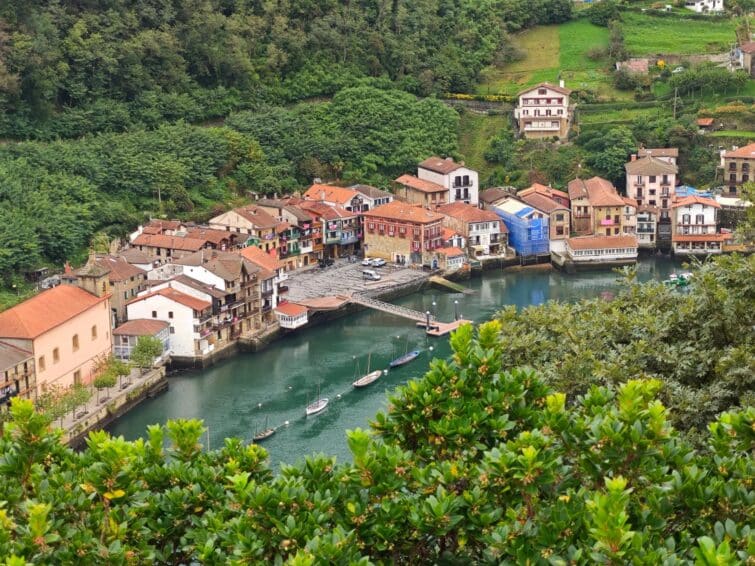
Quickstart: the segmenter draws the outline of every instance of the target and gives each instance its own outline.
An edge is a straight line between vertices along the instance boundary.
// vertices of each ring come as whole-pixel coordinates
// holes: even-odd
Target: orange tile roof
[[[76,286],[64,284],[47,290],[15,306],[0,313],[0,337],[7,338],[33,339],[55,328],[106,300],[110,296],[98,297]]]
[[[744,43],[740,46],[740,50],[745,53],[754,53],[755,51],[755,42],[751,41],[750,42],[746,42]]]
[[[146,274],[146,271],[129,263],[123,257],[116,257],[108,255],[103,257],[98,257],[96,261],[101,266],[109,269],[109,281],[112,282],[122,281],[135,276]]]
[[[755,158],[755,142],[746,146],[733,150],[725,152],[724,155],[725,158]]]
[[[274,228],[278,221],[264,209],[255,205],[246,205],[248,206],[233,209],[234,212],[251,223],[256,229],[267,229]]]
[[[637,240],[635,236],[631,235],[617,235],[615,236],[580,236],[566,239],[568,246],[575,250],[596,249],[627,248],[637,248]]]
[[[454,257],[462,255],[465,255],[465,252],[459,248],[454,246],[455,247],[451,247],[441,248],[437,250],[436,249],[437,253],[445,255],[449,257]]]
[[[139,296],[127,302],[127,305],[133,304],[150,298],[159,295],[197,311],[202,311],[211,307],[211,303],[199,299],[170,287],[166,287],[152,292],[145,295]]]
[[[714,118],[701,118],[697,119],[697,125],[701,126],[706,127],[713,125],[714,121]]]
[[[141,234],[134,239],[131,244],[134,246],[143,246],[157,248],[178,250],[185,251],[195,251],[200,249],[205,245],[206,241],[201,239],[186,237],[169,236],[161,234],[154,235],[146,234]]]
[[[265,252],[257,246],[249,246],[241,249],[239,252],[243,257],[266,270],[273,272],[283,267],[283,265],[276,257],[272,256]]]
[[[447,204],[437,207],[436,211],[464,222],[470,222],[474,223],[483,222],[500,222],[500,218],[494,211],[481,209],[475,206],[457,200],[456,202]]]
[[[541,194],[550,198],[554,198],[554,196],[560,197],[569,200],[569,194],[563,191],[558,190],[548,186],[543,185],[539,183],[534,183],[531,187],[522,190],[518,192],[518,195],[525,195],[533,193]]]
[[[733,234],[686,234],[688,235],[680,234],[672,234],[672,242],[693,242],[716,241],[722,242],[733,238]]]
[[[225,240],[231,240],[236,238],[237,234],[229,231],[198,227],[187,228],[186,237],[200,239],[218,245]]]
[[[431,193],[448,191],[445,187],[430,181],[424,180],[412,175],[406,174],[394,180],[396,183],[422,192]]]
[[[571,94],[572,90],[570,89],[554,85],[547,82],[542,82],[534,86],[529,87],[517,93],[517,97],[527,93],[538,89],[539,88],[544,87],[566,95]]]
[[[457,236],[461,236],[458,232],[450,228],[444,227],[443,226],[442,233],[442,237],[444,240],[448,240],[453,238]]]
[[[444,217],[443,215],[423,208],[418,206],[396,201],[390,202],[363,213],[363,217],[383,218],[396,221],[401,221],[424,224],[442,221]]]
[[[306,314],[308,312],[308,308],[302,305],[296,304],[297,303],[285,302],[287,303],[282,303],[276,306],[274,310],[288,316],[298,316],[302,314]]]
[[[549,214],[557,210],[569,210],[569,208],[559,203],[546,195],[536,192],[530,192],[527,194],[518,193],[517,196],[520,200],[531,206]]]
[[[464,164],[455,162],[452,157],[444,158],[446,159],[436,156],[432,156],[419,163],[418,167],[432,171],[443,175],[448,174],[464,166]]]
[[[624,206],[624,202],[611,182],[605,179],[596,176],[586,180],[577,179],[569,183],[569,188],[570,196],[572,193],[572,183],[574,183],[575,193],[579,186],[576,182],[580,180],[586,192],[586,196],[591,206]],[[580,197],[571,197],[575,199]]]
[[[322,184],[312,184],[304,194],[304,198],[308,200],[332,202],[341,205],[348,204],[355,197],[361,194],[354,189]]]
[[[630,206],[636,208],[637,208],[637,201],[634,199],[627,197],[623,196],[621,197],[624,202],[626,206]]]
[[[339,205],[330,205],[317,201],[302,201],[298,206],[302,209],[308,212],[320,216],[326,220],[335,220],[343,218],[355,218],[359,213],[349,211]]]
[[[675,174],[678,172],[677,166],[667,161],[660,159],[653,155],[647,154],[646,156],[626,163],[625,168],[626,172],[631,175],[650,175]]]
[[[637,153],[638,158],[642,158],[651,155],[654,157],[678,157],[678,148],[640,148]]]
[[[716,201],[712,199],[694,195],[684,197],[675,199],[671,204],[671,208],[677,208],[683,206],[690,206],[694,204],[701,204],[705,206],[711,206],[715,208],[721,208],[721,205]]]
[[[169,323],[165,321],[153,319],[133,319],[124,323],[113,330],[113,335],[140,336],[153,336],[162,330],[168,327]]]
[[[575,200],[581,198],[589,199],[589,194],[591,187],[594,191],[594,188],[602,186],[609,190],[613,187],[612,183],[606,179],[596,176],[589,179],[584,179],[578,178],[573,180],[568,183],[568,192],[570,200]]]

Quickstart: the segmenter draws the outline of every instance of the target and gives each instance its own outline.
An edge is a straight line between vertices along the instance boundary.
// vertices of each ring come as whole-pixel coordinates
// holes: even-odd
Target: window
[[[651,196],[655,196],[656,194],[656,189],[650,189],[649,191],[649,195]]]
[[[127,300],[128,298],[128,291],[124,291],[124,300]]]
[[[649,176],[649,182],[651,183],[655,183],[656,181],[656,176],[652,175],[654,176]]]
[[[81,382],[81,370],[76,370],[73,375],[74,384],[80,384]]]
[[[669,184],[668,175],[663,175],[662,182],[663,185]]]
[[[565,216],[561,213],[557,214],[555,216],[556,221],[563,221],[564,217]]]
[[[736,174],[730,174],[730,182],[736,182]]]
[[[742,177],[742,182],[745,183],[749,181],[749,175],[747,174],[743,174]]]
[[[40,371],[44,371],[46,369],[45,358],[44,356],[40,356],[38,360],[38,366]]]
[[[169,319],[173,319],[173,311],[169,311],[168,313],[168,317]]]
[[[636,183],[641,184],[643,183],[643,177],[640,175],[639,174],[636,178]]]
[[[152,313],[152,318],[157,318],[157,312],[153,310]]]
[[[541,95],[545,95],[547,94],[547,90],[544,88],[540,88],[542,89],[538,89],[538,94]]]
[[[58,349],[57,347],[53,349],[53,361],[54,363],[58,363],[60,358],[59,357],[59,347]]]
[[[614,229],[614,235],[618,235],[619,233],[619,228],[617,227],[615,228]]]
[[[79,348],[79,339],[78,334],[74,334],[72,338],[72,348],[74,352],[78,350]]]
[[[171,325],[170,328],[170,334],[175,334],[175,327]]]
[[[691,218],[690,214],[683,214],[682,217],[682,224],[690,224],[690,218]]]
[[[703,224],[705,223],[704,216],[703,214],[698,214],[697,216],[696,214],[696,219],[695,223],[698,224]]]
[[[97,332],[97,326],[95,325],[94,324],[91,328],[91,339],[96,341],[98,333]]]
[[[562,236],[563,234],[564,236],[564,227],[560,225],[558,226],[556,226],[556,235]]]
[[[734,162],[730,162],[729,165],[729,170],[732,171],[736,171],[736,163]]]

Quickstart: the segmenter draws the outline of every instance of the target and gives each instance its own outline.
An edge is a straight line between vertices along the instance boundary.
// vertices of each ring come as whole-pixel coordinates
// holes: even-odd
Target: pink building
[[[42,392],[50,385],[67,387],[75,383],[89,383],[94,377],[94,371],[98,362],[111,355],[109,287],[106,273],[104,279],[97,277],[90,286],[98,291],[99,296],[80,287],[64,284],[45,291],[12,308],[0,313],[0,339],[32,352],[36,367],[36,381],[38,392]]]

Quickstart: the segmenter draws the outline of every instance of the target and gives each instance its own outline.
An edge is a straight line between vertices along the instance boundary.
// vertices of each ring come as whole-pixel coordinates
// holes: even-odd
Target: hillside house
[[[477,206],[479,201],[479,185],[478,172],[465,166],[464,162],[458,163],[449,157],[443,158],[432,156],[418,164],[417,176],[419,179],[440,185],[448,191],[447,198],[447,203],[453,203],[458,201]]]
[[[644,249],[656,249],[656,244],[657,223],[659,215],[659,211],[657,207],[653,207],[646,205],[641,205],[637,207],[636,230],[636,234],[639,248]]]
[[[728,196],[736,196],[741,185],[755,179],[755,142],[746,146],[739,148],[735,147],[731,150],[721,152],[721,159],[720,166],[723,170],[724,183],[728,188]]]
[[[443,223],[445,227],[450,228],[462,235],[467,242],[471,257],[505,255],[507,243],[507,229],[498,216],[493,211],[481,209],[460,201],[437,207],[436,211],[444,216]]]
[[[360,193],[363,199],[363,206],[362,211],[370,210],[378,206],[392,202],[393,198],[393,194],[369,185],[359,184],[348,187]]]
[[[0,414],[8,410],[12,399],[17,397],[36,400],[36,375],[34,361],[34,353],[29,349],[0,340]]]
[[[411,205],[416,205],[430,209],[434,209],[449,202],[448,191],[445,187],[437,183],[421,179],[413,175],[406,174],[395,179],[393,183],[395,195],[398,199]]]
[[[724,0],[686,0],[684,5],[686,9],[692,10],[698,13],[704,14],[709,13],[719,13],[724,11]]]
[[[650,156],[652,156],[660,160],[676,165],[678,157],[678,148],[640,148],[637,152],[637,158],[640,159]]]
[[[564,87],[563,80],[559,87],[545,82],[523,90],[518,95],[518,103],[514,111],[514,116],[518,124],[520,134],[527,138],[553,138],[566,139],[571,125],[574,107],[570,104],[571,90]]]
[[[276,249],[278,245],[276,229],[279,221],[260,206],[254,205],[248,205],[225,212],[209,220],[209,224],[211,228],[236,234],[239,242],[244,245],[253,245],[258,246],[266,252]]]
[[[380,258],[394,262],[419,265],[431,265],[434,251],[443,246],[442,232],[444,215],[415,205],[394,201],[363,213],[365,219],[364,252],[371,257]]]
[[[737,50],[737,56],[740,67],[750,75],[750,77],[755,77],[755,40],[741,44]]]
[[[358,250],[362,233],[360,212],[349,211],[339,205],[330,205],[320,202],[302,200],[297,205],[312,216],[317,227],[318,234],[314,234],[314,246],[321,245],[321,253],[320,258],[333,258],[346,257],[353,254]]]

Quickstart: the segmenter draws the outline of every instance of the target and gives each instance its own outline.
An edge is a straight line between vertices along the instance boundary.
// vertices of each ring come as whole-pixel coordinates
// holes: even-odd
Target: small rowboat
[[[314,415],[322,411],[327,407],[329,400],[328,398],[318,398],[316,401],[306,406],[306,416]]]
[[[400,366],[408,363],[412,361],[417,358],[420,354],[420,350],[416,350],[407,353],[402,356],[391,361],[389,365],[391,368]]]

